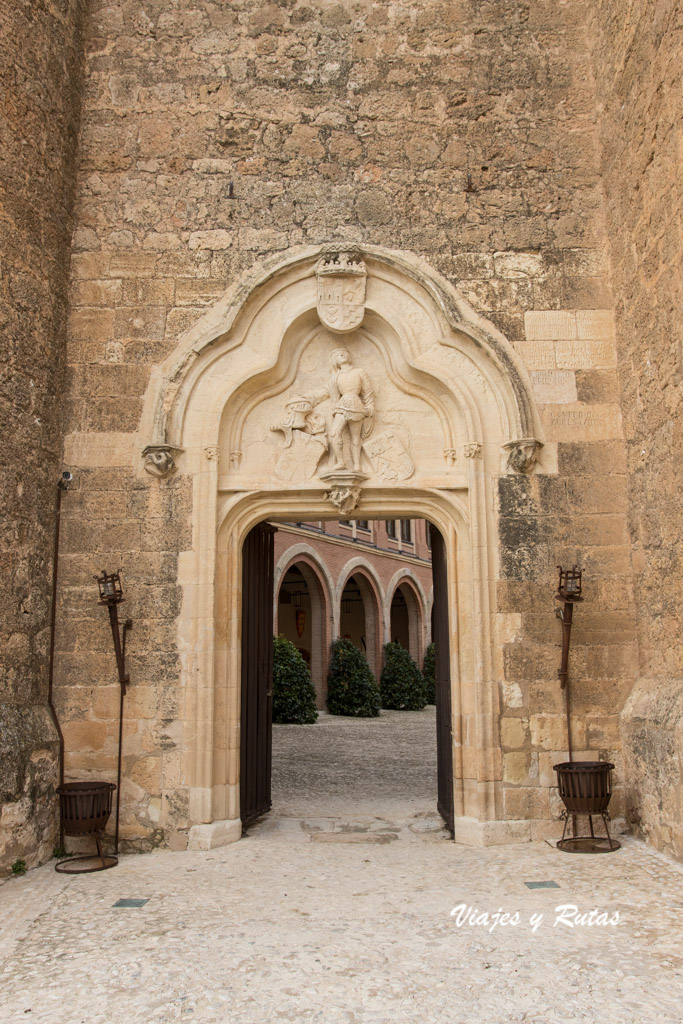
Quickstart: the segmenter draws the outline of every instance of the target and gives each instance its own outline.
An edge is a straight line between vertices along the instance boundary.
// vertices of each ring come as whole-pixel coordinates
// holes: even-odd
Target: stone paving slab
[[[678,1024],[683,1020],[683,869],[630,838],[617,853],[592,857],[563,854],[545,843],[474,850],[411,829],[412,821],[396,822],[397,838],[386,842],[320,842],[321,836],[370,836],[384,833],[345,831],[350,823],[339,820],[317,833],[303,819],[296,828],[255,829],[240,843],[210,853],[158,853],[126,857],[111,871],[80,877],[57,875],[49,864],[0,889],[2,1022],[109,1024],[113,1020],[156,1022],[187,1020],[249,1024],[277,1021],[319,1021],[328,1024],[416,1024],[426,1022],[570,1024],[576,1022]],[[597,907],[621,918],[617,926],[556,926],[556,906],[574,903],[583,913]],[[450,911],[461,904],[493,914],[500,909],[520,914],[519,925],[459,924]],[[148,898],[140,909],[113,908],[117,899]],[[555,880],[560,889],[527,889],[524,881]],[[535,932],[528,922],[535,913],[544,915]]]
[[[595,856],[565,855],[546,842],[475,850],[452,843],[417,781],[407,810],[399,800],[377,807],[377,797],[389,784],[378,775],[381,756],[370,755],[376,785],[367,785],[348,814],[313,796],[308,814],[291,813],[300,794],[295,771],[276,766],[282,810],[254,825],[240,843],[209,852],[157,853],[123,857],[115,869],[81,877],[57,875],[50,864],[0,886],[0,1022],[44,1024],[164,1024],[181,1020],[213,1024],[270,1024],[282,1022],[340,1024],[680,1024],[683,1020],[683,867],[627,836],[616,853]],[[561,905],[574,905],[582,915],[598,909],[618,924],[555,924]],[[497,911],[519,915],[518,922],[492,927]],[[128,898],[149,900],[140,908],[114,908],[116,901]],[[554,881],[559,888],[527,888],[526,882]],[[315,748],[321,739],[314,729],[306,734]],[[398,720],[398,730],[414,728],[405,720]],[[334,774],[342,762],[330,760]],[[415,765],[407,776],[419,779]],[[412,756],[423,759],[419,744]]]

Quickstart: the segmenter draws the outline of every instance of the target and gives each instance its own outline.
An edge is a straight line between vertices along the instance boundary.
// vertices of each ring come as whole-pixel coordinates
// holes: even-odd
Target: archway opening
[[[392,599],[390,612],[391,630],[391,638],[392,642],[397,643],[406,650],[410,650],[410,628],[408,607],[403,588],[399,586],[396,590]]]
[[[275,529],[276,568],[272,584],[275,595],[273,630],[290,638],[314,676],[315,652],[324,636],[330,641],[349,640],[367,662],[378,688],[379,715],[330,714],[319,700],[320,715],[316,724],[278,723],[272,726],[273,810],[288,817],[360,813],[378,818],[400,805],[405,812],[412,806],[418,816],[438,809],[449,824],[452,819],[452,742],[450,732],[450,703],[442,696],[439,709],[430,706],[408,710],[383,701],[380,683],[384,645],[397,638],[421,668],[427,640],[425,610],[431,602],[433,566],[428,523],[421,519],[410,520],[410,540],[407,527],[395,534],[390,521],[376,520],[280,521]],[[250,723],[250,702],[258,699],[243,692],[241,742],[248,745],[264,723]],[[241,759],[245,776],[240,788],[249,788],[249,775],[267,772],[270,785],[271,762],[264,760],[260,769],[252,767],[249,754]],[[242,686],[254,685],[250,664],[259,653],[242,648]],[[251,581],[261,575],[267,587],[266,559],[261,566],[243,564]],[[442,736],[444,779],[439,777],[435,732]],[[248,624],[251,606],[243,606],[243,637],[256,635]],[[320,581],[330,585],[332,600],[326,605]],[[443,664],[449,665],[447,630],[446,655]],[[263,524],[251,532],[275,527]],[[270,689],[270,680],[264,680],[264,693]],[[450,676],[447,672],[447,688],[450,695]],[[260,646],[266,638],[259,633]]]
[[[367,655],[368,646],[367,642],[365,605],[360,585],[354,575],[348,579],[341,596],[340,607],[340,638],[349,640]]]

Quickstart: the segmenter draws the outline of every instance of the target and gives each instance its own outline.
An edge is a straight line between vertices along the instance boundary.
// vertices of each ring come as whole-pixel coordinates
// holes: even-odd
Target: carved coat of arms
[[[364,317],[367,271],[361,255],[356,252],[331,251],[323,254],[316,265],[315,270],[318,283],[318,295],[317,308],[320,319],[324,326],[337,333],[345,333],[356,329],[362,322]]]
[[[369,459],[376,474],[381,479],[391,483],[407,480],[414,473],[414,464],[399,437],[392,430],[385,430],[380,434],[365,442],[364,449],[366,455]]]

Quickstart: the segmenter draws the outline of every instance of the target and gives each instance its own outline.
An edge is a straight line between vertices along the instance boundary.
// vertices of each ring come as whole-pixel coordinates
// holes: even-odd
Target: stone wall
[[[680,499],[683,485],[683,344],[680,321],[683,304],[683,255],[681,175],[683,92],[681,50],[683,11],[675,0],[597,0],[595,7],[595,63],[601,109],[602,166],[612,258],[612,280],[616,303],[617,331],[629,485],[629,539],[633,549],[633,576],[637,609],[638,679],[621,720],[629,780],[628,797],[630,818],[659,847],[683,858],[683,657],[680,589],[683,534]]]
[[[499,817],[538,825],[523,836],[544,835],[554,812],[552,764],[566,753],[565,719],[557,678],[560,632],[551,607],[558,561],[585,565],[587,602],[577,614],[572,668],[576,753],[619,758],[618,714],[633,682],[634,633],[626,527],[626,482],[603,215],[593,77],[585,27],[589,4],[542,2],[359,3],[153,2],[92,3],[72,267],[66,452],[79,483],[69,502],[58,682],[72,772],[111,772],[115,763],[116,685],[106,615],[95,605],[92,572],[123,565],[135,627],[130,642],[132,686],[126,707],[124,839],[144,847],[189,824],[182,746],[184,702],[176,640],[178,554],[190,548],[190,481],[179,473],[162,483],[141,476],[126,453],[141,448],[136,433],[150,373],[232,282],[259,259],[301,244],[364,242],[418,254],[454,283],[472,306],[510,339],[527,368],[547,440],[540,475],[502,477],[496,500],[499,528],[497,677],[500,681],[502,762]]]
[[[0,87],[3,97],[0,119],[0,247],[2,254],[0,282],[2,372],[0,387],[0,412],[2,483],[0,490],[0,593],[0,876],[19,858],[33,865],[51,856],[56,827],[57,743],[55,729],[46,705],[54,509],[62,448],[61,423],[67,287],[75,153],[82,72],[82,34],[83,0],[6,0],[0,7]]]

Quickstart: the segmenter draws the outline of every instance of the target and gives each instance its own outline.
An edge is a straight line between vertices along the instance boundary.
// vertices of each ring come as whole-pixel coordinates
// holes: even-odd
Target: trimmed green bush
[[[408,652],[399,644],[394,642],[384,645],[384,666],[380,680],[380,695],[383,708],[399,710],[422,710],[426,704],[424,680],[422,674]]]
[[[435,647],[434,641],[428,645],[426,650],[423,665],[423,675],[425,686],[425,695],[427,704],[432,705],[436,703],[436,681],[435,674],[436,670]]]
[[[272,719],[274,723],[311,724],[317,722],[316,696],[308,668],[294,644],[281,635],[273,638],[273,712]]]
[[[361,717],[375,717],[379,715],[380,699],[377,684],[364,655],[350,640],[339,639],[332,644],[328,684],[327,704],[330,714]]]

